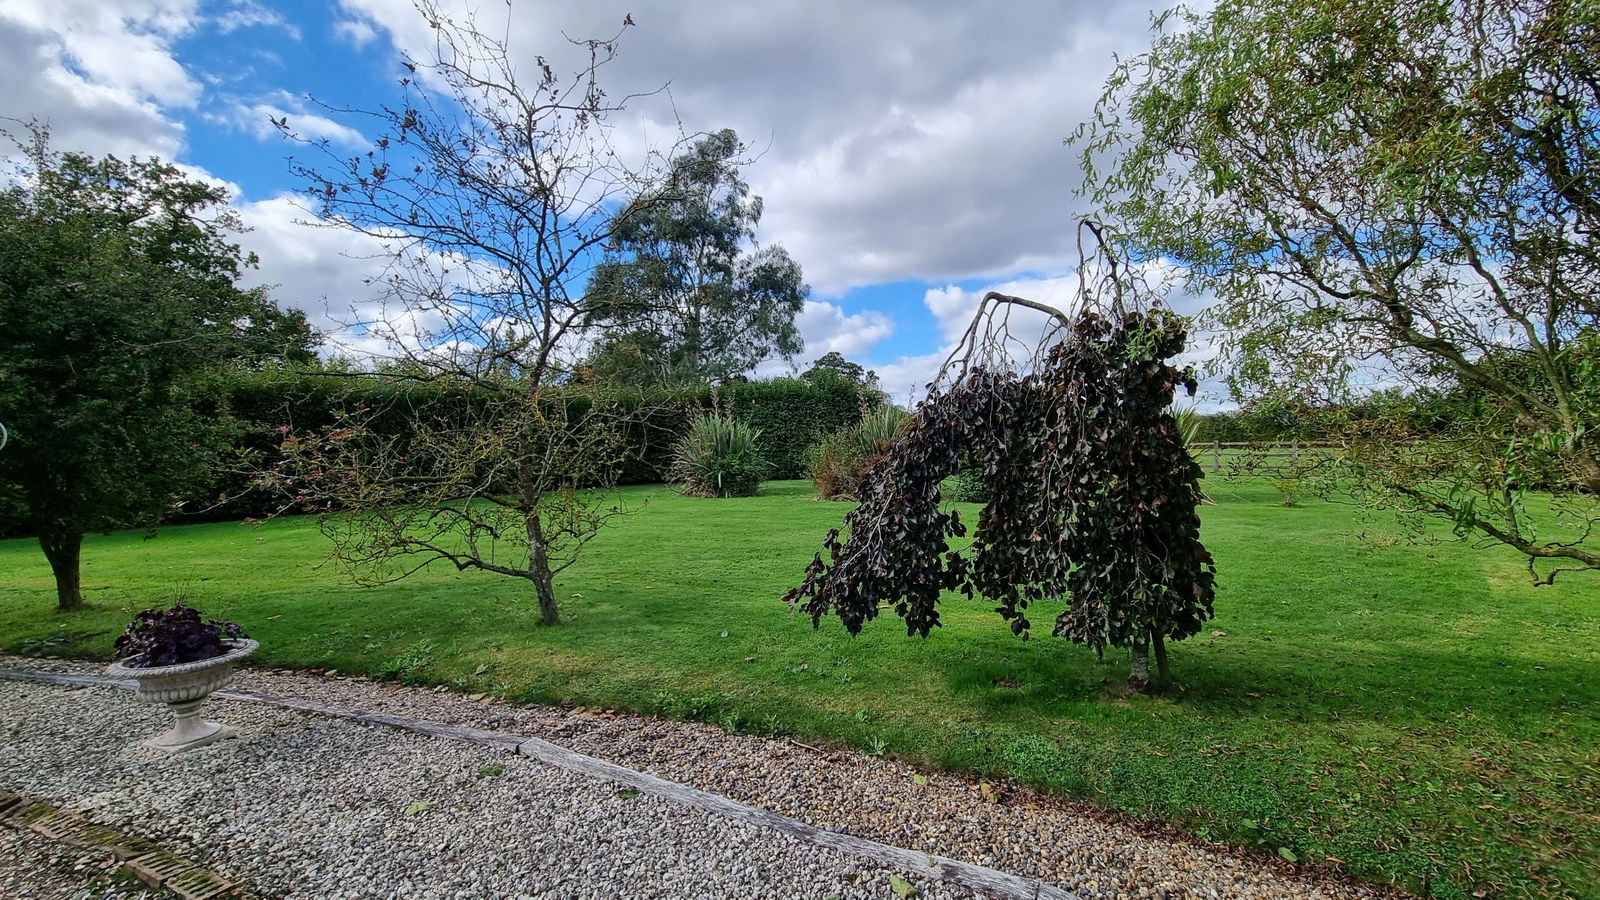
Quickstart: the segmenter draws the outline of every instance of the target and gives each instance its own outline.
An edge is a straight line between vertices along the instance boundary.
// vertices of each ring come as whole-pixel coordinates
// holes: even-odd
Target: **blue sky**
[[[1002,4],[772,0],[756,3],[517,0],[513,5],[479,4],[519,58],[563,53],[563,35],[605,36],[633,16],[607,83],[613,92],[669,86],[670,102],[642,103],[630,128],[640,135],[670,135],[672,111],[690,132],[732,127],[763,152],[744,173],[767,207],[759,240],[784,245],[803,267],[814,292],[800,323],[808,345],[799,365],[835,349],[875,370],[902,400],[928,378],[985,290],[996,287],[1050,302],[1072,295],[1073,221],[1082,213],[1076,160],[1062,140],[1088,113],[1114,60],[1147,46],[1150,8],[1139,3],[1015,0]],[[296,224],[310,215],[296,204],[285,158],[294,150],[265,121],[285,114],[300,133],[361,147],[360,121],[319,107],[369,108],[397,99],[401,53],[426,46],[429,28],[408,0],[9,0],[0,7],[0,52],[15,63],[0,69],[0,116],[48,121],[59,147],[102,153],[161,155],[230,185],[253,232],[243,241],[263,260],[257,280],[359,349],[362,338],[338,327],[367,303],[362,242],[346,235]],[[761,372],[784,372],[790,365],[774,359]]]

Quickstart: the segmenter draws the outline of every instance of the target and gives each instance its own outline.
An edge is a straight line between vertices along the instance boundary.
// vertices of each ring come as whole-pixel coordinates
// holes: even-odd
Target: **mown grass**
[[[778,602],[845,507],[811,500],[806,483],[775,483],[756,499],[683,499],[660,487],[625,490],[630,505],[650,501],[598,538],[559,582],[565,623],[543,629],[529,591],[501,577],[434,568],[390,587],[354,588],[324,561],[328,545],[309,520],[167,528],[151,541],[135,531],[90,539],[83,556],[88,609],[57,614],[47,566],[33,541],[0,541],[0,649],[105,656],[130,610],[168,601],[181,589],[210,615],[241,621],[263,643],[262,664],[325,668],[505,693],[520,700],[631,709],[889,751],[928,765],[1010,776],[1224,840],[1442,896],[1600,896],[1600,583],[1578,577],[1535,589],[1512,554],[1451,543],[1378,547],[1354,534],[1367,526],[1347,507],[1315,501],[1287,509],[1269,482],[1210,480],[1204,534],[1219,563],[1218,619],[1200,636],[1172,648],[1182,692],[1170,697],[1118,697],[1126,665],[1047,637],[1017,641],[983,602],[948,597],[942,627],[927,639],[909,639],[892,615],[852,639],[832,620],[817,631]]]

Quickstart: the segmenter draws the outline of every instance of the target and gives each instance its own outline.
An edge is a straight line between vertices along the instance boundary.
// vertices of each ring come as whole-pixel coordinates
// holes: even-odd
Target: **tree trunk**
[[[1141,642],[1129,645],[1130,659],[1130,675],[1127,682],[1130,689],[1143,693],[1149,689],[1150,679],[1148,668],[1148,642]]]
[[[551,625],[559,624],[559,616],[547,549],[543,534],[541,518],[537,515],[528,517],[527,528],[529,551],[529,569],[537,592],[539,607],[540,624]]]
[[[56,581],[59,610],[71,610],[79,608],[84,604],[81,592],[80,555],[83,534],[79,532],[55,532],[41,531],[39,538],[41,547],[49,562]]]
[[[1157,684],[1163,688],[1168,687],[1172,684],[1171,672],[1163,636],[1159,630],[1152,629],[1151,635],[1157,666]]]

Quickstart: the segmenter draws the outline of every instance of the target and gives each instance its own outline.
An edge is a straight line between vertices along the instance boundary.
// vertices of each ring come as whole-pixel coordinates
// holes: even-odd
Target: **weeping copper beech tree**
[[[801,584],[784,598],[810,615],[815,627],[831,611],[853,635],[884,608],[892,608],[912,634],[925,636],[940,623],[938,605],[945,590],[986,597],[1017,636],[1028,637],[1032,608],[1050,607],[1054,634],[1103,652],[1107,646],[1130,649],[1132,689],[1149,688],[1148,655],[1153,648],[1161,684],[1171,682],[1165,642],[1195,635],[1212,613],[1215,566],[1199,537],[1200,468],[1186,449],[1170,405],[1179,384],[1194,392],[1193,373],[1168,362],[1183,350],[1187,338],[1183,317],[1143,299],[1132,272],[1102,252],[1098,278],[1086,285],[1071,312],[993,291],[985,296],[962,341],[915,410],[908,432],[862,477],[861,502],[825,540]],[[959,511],[941,502],[940,483],[965,463],[980,467],[991,491],[967,550],[952,550],[948,540],[968,533]],[[1025,308],[1049,317],[1041,338],[1025,341],[1012,326],[1014,312]]]

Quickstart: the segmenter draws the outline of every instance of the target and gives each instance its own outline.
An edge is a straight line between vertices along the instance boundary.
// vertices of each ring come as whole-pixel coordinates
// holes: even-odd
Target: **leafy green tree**
[[[721,380],[746,372],[774,353],[788,360],[804,346],[794,321],[808,293],[800,267],[779,244],[750,249],[763,206],[740,176],[742,146],[732,129],[707,135],[673,160],[665,181],[643,193],[621,213],[607,250],[607,260],[593,272],[586,291],[590,323],[611,326],[624,334],[599,342],[594,358],[598,375],[611,370],[633,382],[701,382]]]
[[[674,350],[669,344],[669,337],[651,328],[635,328],[623,332],[608,331],[598,336],[592,348],[577,373],[579,381],[598,381],[608,384],[641,387],[672,382],[674,373]]]
[[[1600,324],[1600,5],[1562,0],[1224,0],[1207,13],[1179,10],[1175,30],[1162,18],[1150,50],[1118,64],[1092,119],[1074,135],[1088,175],[1084,188],[1136,257],[1170,260],[1187,272],[1191,288],[1218,297],[1213,316],[1236,398],[1350,408],[1375,385],[1400,385],[1420,394],[1455,392],[1479,398],[1475,413],[1448,429],[1419,430],[1394,417],[1349,417],[1331,436],[1346,443],[1338,480],[1382,507],[1449,520],[1458,533],[1502,543],[1525,555],[1534,577],[1547,581],[1563,570],[1600,570]]]
[[[801,379],[813,384],[830,379],[840,379],[860,386],[877,387],[878,378],[875,372],[866,369],[859,364],[845,359],[838,351],[831,351],[813,362],[811,366],[800,375]]]
[[[227,436],[227,424],[192,410],[198,378],[221,367],[270,358],[305,358],[314,342],[301,313],[279,311],[260,289],[242,290],[235,285],[243,267],[256,262],[226,237],[241,226],[222,189],[187,178],[177,168],[159,161],[53,153],[43,130],[30,127],[18,169],[0,197],[0,416],[11,436],[0,456],[0,516],[37,536],[54,573],[60,609],[82,605],[79,568],[82,537],[90,532],[157,524],[175,503],[207,485],[214,451]]]

